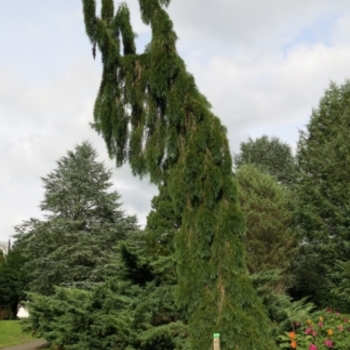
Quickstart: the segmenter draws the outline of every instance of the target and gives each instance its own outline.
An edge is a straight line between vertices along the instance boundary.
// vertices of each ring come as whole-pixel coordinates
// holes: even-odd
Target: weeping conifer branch
[[[141,176],[148,174],[152,182],[161,185],[166,183],[176,215],[181,216],[181,226],[175,236],[178,280],[177,301],[188,311],[192,349],[197,350],[209,349],[213,331],[219,331],[223,334],[222,349],[274,349],[273,343],[269,338],[269,323],[264,310],[248,278],[246,271],[243,239],[245,227],[242,215],[238,205],[237,185],[232,175],[232,161],[225,127],[211,111],[209,103],[199,91],[192,76],[186,70],[186,66],[175,50],[177,37],[170,19],[163,7],[169,4],[170,0],[139,0],[142,20],[152,29],[152,40],[143,54],[136,54],[134,39],[128,7],[123,3],[114,15],[111,0],[102,2],[101,19],[92,14],[96,2],[90,0],[83,0],[86,31],[92,42],[96,42],[102,56],[103,74],[94,112],[94,128],[104,137],[110,156],[115,157],[118,167],[128,160],[134,174]]]

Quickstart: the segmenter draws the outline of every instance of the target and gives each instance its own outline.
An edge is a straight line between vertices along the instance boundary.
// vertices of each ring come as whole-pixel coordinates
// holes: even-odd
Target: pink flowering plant
[[[314,318],[301,322],[294,322],[293,327],[291,331],[277,337],[277,341],[280,347],[286,349],[313,350],[326,350],[330,349],[337,350],[350,350],[350,316],[341,314],[337,311],[335,312],[328,307],[324,312],[315,314]]]

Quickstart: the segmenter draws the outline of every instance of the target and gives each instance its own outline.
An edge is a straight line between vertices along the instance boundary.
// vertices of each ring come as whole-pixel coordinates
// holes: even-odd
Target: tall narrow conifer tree
[[[176,34],[173,29],[173,24],[164,8],[171,0],[139,0],[142,20],[151,27],[152,38],[144,53],[137,55],[128,9],[125,4],[121,4],[115,14],[113,0],[102,0],[101,15],[96,17],[96,0],[82,0],[86,30],[94,51],[97,46],[102,55],[103,70],[101,83],[95,105],[93,127],[104,137],[110,157],[115,158],[118,167],[128,160],[134,174],[140,176],[149,175],[152,182],[160,186],[166,183],[175,210],[181,217],[181,226],[176,234],[175,240],[178,280],[177,301],[188,311],[192,350],[210,349],[213,332],[220,332],[222,349],[271,349],[275,346],[269,337],[269,320],[247,276],[243,240],[245,229],[244,221],[238,203],[237,186],[232,174],[232,161],[225,128],[211,111],[209,103],[199,91],[192,76],[186,71],[186,67],[176,50]]]
[[[299,227],[301,236],[305,243],[301,246],[295,268],[298,280],[296,288],[300,295],[312,295],[314,302],[321,307],[331,306],[336,307],[339,311],[348,312],[350,308],[350,304],[337,302],[334,295],[330,296],[329,291],[333,284],[337,286],[342,283],[338,279],[346,266],[340,263],[340,267],[335,260],[349,261],[350,249],[350,207],[349,203],[350,191],[350,137],[349,133],[350,123],[350,81],[346,80],[343,84],[339,85],[333,82],[325,92],[317,107],[313,110],[305,131],[300,132],[300,138],[298,143],[297,158],[299,171],[296,189]]]

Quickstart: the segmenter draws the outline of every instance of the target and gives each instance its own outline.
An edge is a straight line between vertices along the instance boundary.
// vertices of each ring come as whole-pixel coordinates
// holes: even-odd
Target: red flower
[[[317,349],[316,345],[312,344],[309,345],[309,350],[317,350]]]

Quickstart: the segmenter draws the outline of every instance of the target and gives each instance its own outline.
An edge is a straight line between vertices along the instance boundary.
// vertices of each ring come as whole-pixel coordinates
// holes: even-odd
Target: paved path
[[[19,345],[14,346],[1,349],[2,350],[35,350],[40,349],[45,345],[48,343],[44,340],[37,340],[27,343],[26,343]]]

